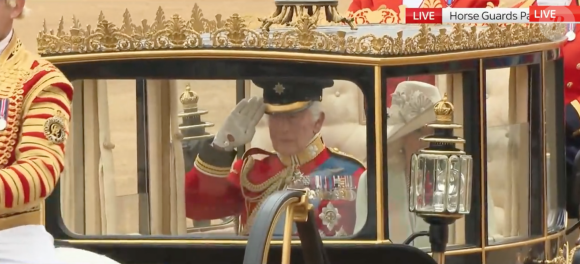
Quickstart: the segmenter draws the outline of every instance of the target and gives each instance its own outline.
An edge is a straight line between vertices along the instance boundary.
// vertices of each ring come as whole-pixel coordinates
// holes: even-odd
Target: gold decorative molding
[[[178,15],[172,15],[168,19],[160,6],[151,25],[145,19],[139,24],[134,24],[128,9],[124,14],[120,27],[108,20],[101,14],[95,27],[90,26],[82,27],[80,21],[74,16],[72,20],[72,27],[66,32],[63,19],[56,30],[50,30],[44,25],[43,30],[37,35],[38,52],[44,56],[70,54],[100,53],[126,51],[228,48],[226,49],[258,49],[318,52],[367,56],[396,56],[506,47],[558,40],[563,39],[566,32],[565,25],[561,24],[546,25],[542,24],[511,24],[504,27],[496,25],[482,26],[467,26],[462,24],[432,27],[428,25],[405,25],[406,29],[389,35],[358,34],[344,26],[336,26],[336,32],[330,32],[326,26],[325,32],[317,30],[318,21],[312,17],[305,15],[297,19],[291,27],[270,32],[263,30],[249,28],[247,20],[235,13],[223,22],[219,14],[214,21],[205,19],[201,10],[195,5],[190,20],[184,19]]]

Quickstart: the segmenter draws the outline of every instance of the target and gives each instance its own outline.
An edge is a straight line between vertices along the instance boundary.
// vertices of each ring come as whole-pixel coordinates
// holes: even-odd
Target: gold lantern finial
[[[445,93],[442,100],[438,102],[434,105],[434,111],[436,116],[436,120],[439,122],[451,122],[453,118],[454,107],[453,104],[448,101],[448,98],[447,93]]]
[[[195,92],[191,91],[191,89],[190,84],[186,84],[185,91],[181,94],[179,98],[181,103],[185,109],[197,108],[197,105],[199,100],[199,96]]]

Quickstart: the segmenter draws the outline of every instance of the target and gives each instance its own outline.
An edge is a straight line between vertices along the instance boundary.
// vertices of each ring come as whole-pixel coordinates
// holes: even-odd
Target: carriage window
[[[422,231],[428,231],[429,225],[421,218],[409,212],[409,193],[408,172],[411,155],[428,146],[419,140],[422,137],[430,135],[434,132],[424,125],[435,122],[435,116],[433,110],[433,105],[442,100],[446,93],[450,102],[454,104],[455,108],[454,123],[463,124],[463,115],[460,110],[463,106],[461,74],[443,74],[441,75],[425,75],[396,78],[388,78],[386,82],[388,115],[387,124],[387,160],[388,166],[389,231],[390,239],[395,243],[401,243],[412,233]],[[449,244],[465,244],[465,238],[464,217],[450,227]],[[414,240],[413,245],[421,248],[431,246],[427,237],[420,237]],[[456,130],[455,135],[462,137],[462,131]]]
[[[560,118],[556,110],[560,105],[556,96],[557,86],[555,65],[555,61],[547,61],[545,68],[545,101],[546,105],[544,109],[546,109],[545,115],[546,139],[545,168],[547,176],[547,219],[548,232],[551,233],[559,231],[564,228],[567,220],[565,216],[566,209],[563,205],[565,195],[557,191],[565,189],[566,179],[566,175],[558,173],[558,164],[563,161],[564,157],[568,155],[573,155],[576,149],[566,149],[566,155],[560,155],[556,148],[558,141],[558,134],[557,129],[560,125],[557,120]],[[576,112],[576,103],[572,107]]]
[[[529,79],[527,66],[520,66],[511,68],[501,68],[486,71],[486,102],[487,128],[487,149],[488,235],[489,243],[500,243],[506,239],[528,235],[530,207],[529,197],[530,175],[530,124],[528,120],[529,98]]]
[[[367,131],[363,93],[354,82],[319,78],[264,78],[246,80],[76,80],[71,139],[69,147],[67,176],[62,178],[62,215],[67,228],[76,233],[90,235],[176,235],[196,237],[245,236],[251,227],[253,214],[263,198],[275,191],[286,187],[307,188],[315,209],[320,232],[325,237],[348,237],[358,232],[367,220],[366,189]],[[252,155],[241,161],[242,155],[247,149]],[[281,228],[276,228],[275,235],[282,235]]]

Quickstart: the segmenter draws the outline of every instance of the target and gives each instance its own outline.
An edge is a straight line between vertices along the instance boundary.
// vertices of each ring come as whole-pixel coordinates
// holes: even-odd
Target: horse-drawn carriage
[[[256,30],[248,25],[255,22],[236,14],[214,20],[202,18],[196,5],[190,20],[164,13],[160,7],[154,20],[134,25],[127,10],[123,22],[114,22],[101,15],[97,24],[85,29],[75,17],[69,32],[63,22],[56,31],[45,28],[38,36],[39,53],[59,67],[75,85],[67,170],[60,186],[46,203],[46,226],[60,245],[92,250],[124,263],[279,263],[396,263],[566,263],[570,249],[566,240],[566,213],[563,114],[563,83],[560,47],[567,29],[560,25],[359,25],[355,31],[336,9],[336,1],[277,1],[277,11]],[[268,158],[284,160],[275,143],[278,135],[291,134],[301,127],[273,127],[274,120],[291,122],[298,114],[275,116],[281,111],[310,109],[320,126],[303,155],[317,156],[325,149],[338,160],[331,168],[308,175],[295,175],[252,205],[255,211],[226,198],[211,202],[201,199],[198,192],[221,189],[210,185],[199,190],[200,176],[238,175],[238,190],[255,188],[254,192],[266,193],[250,180],[244,183],[245,172],[230,164],[219,166],[198,158],[209,157],[203,147],[214,141],[233,120],[230,112],[236,105],[253,103],[251,97],[263,97],[268,115],[255,121],[255,135],[237,147],[238,159],[249,159],[243,152],[258,148],[256,163]],[[428,76],[429,83],[412,80],[416,76]],[[295,155],[290,164],[299,165],[303,156]],[[387,83],[395,87],[394,92],[386,89]]]

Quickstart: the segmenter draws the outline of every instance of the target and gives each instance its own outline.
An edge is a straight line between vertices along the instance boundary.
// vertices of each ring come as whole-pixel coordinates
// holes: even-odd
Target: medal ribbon
[[[568,32],[572,32],[575,33],[576,24],[574,23],[568,23],[567,26]]]
[[[0,119],[5,120],[7,120],[8,112],[8,105],[9,99],[7,98],[3,98],[5,99],[0,99]]]

